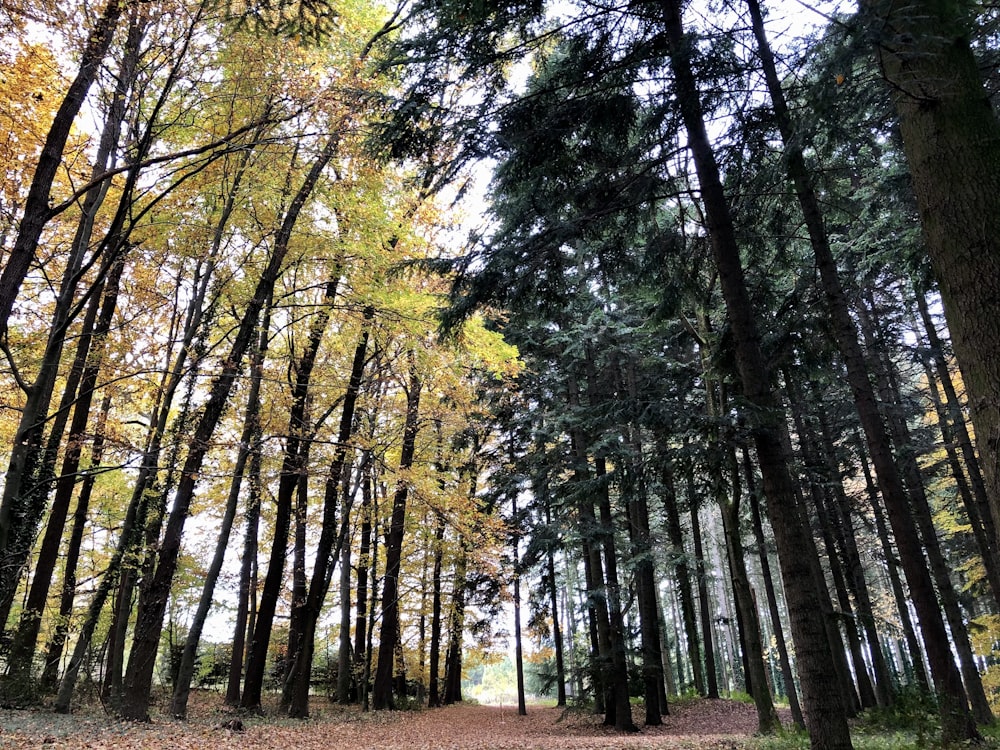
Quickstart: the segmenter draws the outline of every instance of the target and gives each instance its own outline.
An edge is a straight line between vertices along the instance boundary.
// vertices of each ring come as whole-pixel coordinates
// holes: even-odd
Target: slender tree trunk
[[[779,656],[782,675],[793,721],[797,727],[804,729],[805,725],[798,699],[798,694],[790,661],[771,571],[767,544],[764,535],[755,478],[748,448],[743,446],[742,451],[744,475],[747,484],[755,541],[758,547],[761,569],[771,621],[771,626]]]
[[[695,690],[702,696],[706,695],[704,676],[702,670],[701,650],[699,646],[695,609],[690,576],[677,503],[677,498],[673,470],[668,457],[664,455],[661,459],[661,478],[662,498],[668,537],[672,550],[671,555],[676,578],[687,647],[687,656],[691,665]],[[661,445],[667,438],[661,437]],[[685,682],[681,676],[680,681]]]
[[[759,618],[748,576],[740,526],[741,494],[738,479],[738,467],[733,449],[727,448],[733,485],[731,500],[720,497],[726,547],[733,586],[735,604],[742,624],[744,654],[747,678],[755,704],[758,720],[758,734],[774,734],[781,726],[772,698],[766,675]]]
[[[660,645],[659,619],[646,481],[642,466],[643,446],[639,428],[633,425],[626,425],[625,432],[631,455],[623,462],[626,467],[629,497],[626,507],[632,553],[635,560],[635,584],[637,593],[645,704],[645,725],[650,726],[662,725],[662,714],[669,712],[665,699],[663,660]],[[626,364],[626,382],[629,399],[638,404],[639,396],[633,361]]]
[[[445,677],[444,704],[449,705],[462,702],[461,682],[462,678],[462,644],[464,632],[467,574],[467,552],[465,539],[460,539],[460,553],[455,565],[453,598],[449,621],[449,644],[446,658]],[[475,484],[474,479],[471,484]]]
[[[922,691],[930,691],[930,685],[926,672],[919,640],[909,614],[908,599],[904,591],[898,568],[898,560],[892,545],[877,492],[859,436],[855,437],[861,456],[860,461],[866,485],[866,489],[873,512],[877,534],[886,564],[886,568],[908,650],[910,655],[914,678]]]
[[[441,700],[439,681],[442,621],[442,582],[443,546],[445,531],[445,517],[438,513],[435,525],[431,582],[432,589],[431,618],[431,629],[429,653],[429,674],[428,707],[439,707]]]
[[[552,622],[552,633],[556,671],[557,707],[567,706],[566,677],[562,633],[560,624],[558,587],[556,572],[554,551],[551,543],[546,550],[546,558],[547,584]],[[547,494],[544,505],[546,525],[551,528],[552,521],[548,495]]]
[[[373,564],[373,557],[371,544],[372,536],[372,501],[371,456],[367,452],[363,460],[362,483],[361,529],[357,569],[357,585],[354,660],[353,670],[359,701],[364,701],[367,696],[367,679],[362,679],[368,659],[369,650],[367,645],[369,641],[367,625],[368,607],[368,584],[369,570]]]
[[[205,622],[214,599],[215,587],[224,562],[243,484],[244,473],[254,442],[259,436],[260,394],[263,368],[270,331],[270,300],[263,309],[258,342],[251,356],[250,365],[251,376],[244,422],[226,506],[222,520],[213,557],[208,568],[196,612],[192,618],[184,645],[171,703],[171,714],[176,718],[186,718],[188,698],[196,664],[197,652]],[[242,657],[242,644],[240,654],[233,653],[231,663],[239,663]]]
[[[159,551],[154,576],[140,605],[131,655],[126,675],[127,690],[122,705],[123,718],[148,721],[148,705],[156,654],[169,592],[179,557],[181,537],[204,460],[211,446],[211,439],[228,401],[230,393],[259,321],[260,314],[281,273],[291,234],[300,213],[326,165],[339,146],[339,134],[335,133],[315,160],[308,174],[289,207],[275,241],[275,247],[243,315],[222,369],[213,382],[208,397],[193,435]]]
[[[8,657],[8,679],[21,684],[30,678],[30,668],[36,645],[43,611],[48,599],[49,590],[77,477],[85,432],[96,387],[103,347],[100,343],[109,331],[117,304],[118,289],[124,262],[119,261],[107,280],[104,295],[92,299],[88,315],[90,326],[85,320],[85,332],[79,342],[74,368],[79,375],[79,395],[74,406],[67,444],[53,502],[49,511],[49,517],[18,628],[13,638]],[[76,387],[67,386],[71,402],[77,391]],[[50,446],[48,453],[55,459],[55,446]],[[69,411],[69,402],[61,406]],[[97,346],[92,345],[93,338],[99,342]],[[91,314],[99,308],[99,315]],[[91,349],[95,350],[88,360]]]
[[[315,553],[316,560],[302,611],[302,631],[300,645],[287,681],[290,686],[288,712],[291,717],[304,718],[309,716],[308,697],[316,626],[329,585],[335,560],[345,543],[349,530],[350,510],[349,471],[345,471],[349,443],[353,433],[355,410],[361,387],[367,353],[370,321],[374,318],[374,308],[369,307],[365,310],[363,328],[354,355],[337,437],[337,446],[326,481],[321,532]],[[344,486],[344,505],[339,533],[336,524],[336,507],[341,498],[340,487]],[[403,439],[415,439],[415,424],[414,435],[405,434]],[[416,405],[412,420],[416,420]],[[412,445],[409,458],[412,462]],[[409,403],[407,416],[409,420]]]
[[[869,311],[859,306],[859,315],[873,361],[873,367],[886,407],[889,427],[896,445],[910,497],[910,512],[918,529],[923,548],[940,597],[941,609],[937,609],[939,618],[943,609],[958,657],[964,689],[942,702],[948,704],[961,700],[961,706],[968,712],[967,697],[971,705],[975,722],[985,725],[992,724],[993,716],[988,704],[969,641],[968,632],[934,526],[919,467],[914,456],[908,427],[899,412],[901,399],[893,370],[876,352],[885,350],[880,346],[876,332],[877,322],[874,318],[874,301],[869,290],[868,297]],[[950,668],[955,669],[954,659],[946,641]],[[943,743],[949,744],[945,721],[943,716]],[[926,646],[930,655],[926,626],[921,618],[921,625],[924,630]],[[931,658],[932,676],[935,662]]]
[[[791,460],[783,435],[788,432],[780,404],[773,394],[755,317],[745,280],[732,218],[706,128],[704,113],[691,64],[691,41],[683,35],[681,0],[663,0],[671,67],[674,74],[676,93],[700,185],[712,248],[734,341],[736,358],[745,396],[752,406],[752,428],[786,590],[793,638],[795,642],[806,716],[813,750],[843,750],[852,747],[846,717],[837,692],[828,688],[836,680],[817,589],[807,562],[801,554],[806,533],[795,507],[795,486],[789,467]]]
[[[102,401],[91,448],[89,469],[85,471],[73,518],[73,524],[66,550],[60,598],[59,614],[52,638],[47,647],[44,667],[40,681],[42,692],[53,693],[58,687],[59,668],[69,630],[69,625],[76,593],[76,573],[85,530],[89,516],[89,508],[95,482],[103,456],[105,426],[111,405],[111,397],[107,393]]]
[[[109,50],[121,15],[129,4],[116,0],[109,0],[89,35],[76,74],[54,117],[34,171],[15,243],[7,257],[0,280],[0,338],[6,338],[8,323],[16,296],[35,256],[39,240],[46,225],[56,214],[49,204],[52,187],[57,173],[62,163],[64,149],[74,122]],[[11,519],[5,496],[3,505],[0,509],[0,549],[6,549]]]
[[[712,613],[708,589],[707,570],[703,547],[699,511],[699,502],[695,494],[693,474],[688,473],[688,490],[694,553],[697,573],[700,623],[705,654],[706,692],[705,697],[716,700],[720,697],[718,684],[715,643],[713,638]],[[695,670],[701,670],[701,663],[695,665]]]
[[[918,311],[926,334],[929,347],[929,358],[933,364],[933,368],[928,364],[928,378],[936,405],[941,401],[930,370],[936,371],[938,381],[945,397],[939,408],[939,424],[942,430],[942,436],[950,455],[956,451],[952,443],[957,444],[963,459],[971,488],[967,487],[962,495],[982,556],[988,582],[996,604],[1000,607],[1000,546],[998,542],[997,526],[992,515],[981,470],[966,423],[966,417],[953,382],[943,346],[928,308],[926,298],[919,291],[915,294]],[[961,490],[964,476],[956,459],[951,458],[953,473]]]
[[[372,704],[375,710],[394,708],[392,690],[393,654],[398,634],[399,593],[398,580],[400,570],[406,507],[409,485],[405,478],[400,477],[394,497],[391,522],[386,543],[386,563],[382,599],[382,620],[379,653],[372,693]],[[415,369],[415,365],[412,361],[407,390],[406,415],[399,468],[404,473],[412,466],[418,423],[420,395],[422,384]]]

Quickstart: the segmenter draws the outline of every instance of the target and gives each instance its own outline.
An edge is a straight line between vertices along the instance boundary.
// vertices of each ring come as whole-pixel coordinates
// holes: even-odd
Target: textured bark
[[[881,0],[862,0],[860,6],[869,15],[871,34],[896,107],[926,245],[940,289],[955,354],[962,372],[994,524],[1000,529],[1000,126],[969,42],[975,10],[971,3],[961,0],[916,0],[902,4]],[[961,737],[964,719],[958,706],[945,735]]]

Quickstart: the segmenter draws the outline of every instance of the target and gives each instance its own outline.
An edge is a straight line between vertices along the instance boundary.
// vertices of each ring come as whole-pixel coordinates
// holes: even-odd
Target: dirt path
[[[187,723],[164,719],[147,724],[118,723],[102,715],[59,716],[47,711],[0,711],[0,749],[23,750],[30,748],[91,748],[95,750],[143,748],[281,750],[551,750],[638,750],[648,748],[671,750],[706,748],[734,749],[757,728],[753,706],[736,702],[702,700],[676,705],[662,727],[643,728],[639,734],[620,734],[601,726],[598,718],[588,712],[531,706],[527,717],[518,716],[514,708],[461,705],[426,711],[363,713],[353,709],[341,709],[316,701],[315,717],[308,721],[246,719],[244,731],[231,731],[221,726],[231,716],[213,709],[199,709]]]

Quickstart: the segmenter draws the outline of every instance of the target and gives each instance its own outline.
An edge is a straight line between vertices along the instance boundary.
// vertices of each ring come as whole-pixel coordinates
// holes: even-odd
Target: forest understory
[[[462,703],[437,709],[364,713],[356,706],[342,706],[319,702],[312,718],[306,721],[260,717],[241,718],[242,731],[228,728],[235,715],[222,707],[219,693],[199,691],[192,695],[188,721],[177,721],[157,712],[170,705],[166,698],[153,708],[151,723],[124,722],[106,714],[99,705],[86,706],[70,715],[58,715],[49,710],[0,710],[0,748],[215,748],[278,749],[323,747],[331,750],[365,748],[412,750],[499,750],[506,748],[545,750],[557,748],[596,749],[750,748],[757,721],[754,705],[732,700],[686,700],[674,704],[661,727],[644,727],[639,734],[621,733],[601,725],[601,717],[585,709],[530,705],[527,716],[518,716],[516,705],[491,706]],[[635,711],[636,724],[641,725],[641,712]],[[787,712],[781,718],[789,725]]]

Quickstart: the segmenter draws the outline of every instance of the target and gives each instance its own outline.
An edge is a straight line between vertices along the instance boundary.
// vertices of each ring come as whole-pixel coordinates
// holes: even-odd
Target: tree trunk
[[[779,656],[782,675],[793,721],[797,727],[804,729],[805,725],[798,699],[798,694],[790,661],[771,571],[767,544],[764,535],[755,478],[748,448],[743,446],[742,451],[744,475],[747,484],[754,534],[759,553],[759,557],[771,622],[771,626]]]
[[[393,499],[392,516],[386,543],[386,563],[382,599],[382,617],[379,652],[372,692],[372,706],[377,710],[394,708],[392,689],[393,658],[399,623],[398,579],[400,570],[406,507],[409,485],[405,477],[401,475]],[[399,467],[403,475],[412,466],[418,423],[420,395],[422,384],[417,373],[411,352],[409,383],[406,392],[406,415]]]
[[[871,36],[895,103],[928,253],[939,285],[956,357],[962,371],[994,525],[1000,530],[1000,126],[969,41],[974,10],[965,0],[919,0],[901,5],[879,0],[862,0],[860,6],[870,20]],[[947,724],[968,725],[959,705],[944,707],[954,714]],[[961,727],[956,726],[953,736],[960,737]]]
[[[62,164],[63,152],[75,119],[110,47],[121,15],[128,4],[119,0],[109,0],[89,35],[80,59],[78,70],[54,117],[34,171],[15,243],[5,261],[4,269],[0,278],[0,338],[5,338],[13,304],[37,251],[38,243],[45,226],[56,214],[49,206],[51,190],[57,173]],[[5,498],[4,506],[0,510],[0,549],[6,549],[11,519]]]
[[[103,339],[110,329],[117,304],[119,285],[124,263],[119,260],[109,276],[102,296],[92,298],[82,336],[79,341],[74,367],[79,376],[79,390],[74,386],[67,385],[68,400],[60,408],[68,411],[71,402],[76,398],[60,475],[56,483],[56,489],[46,528],[37,557],[37,561],[17,631],[10,647],[7,682],[23,684],[30,679],[30,669],[36,645],[43,612],[48,599],[49,590],[78,473],[85,432],[88,423],[103,351]],[[51,446],[46,452],[55,460],[55,446]]]
[[[701,650],[699,646],[695,609],[689,570],[680,521],[673,470],[668,457],[664,455],[661,459],[661,478],[662,498],[668,538],[671,546],[671,555],[677,584],[684,630],[686,638],[688,659],[691,665],[695,690],[701,697],[706,695],[704,676],[702,670]],[[665,445],[666,437],[660,437],[661,445]]]
[[[211,438],[222,415],[259,321],[260,314],[281,274],[292,231],[300,213],[326,165],[339,146],[339,134],[335,132],[313,163],[306,178],[290,204],[275,240],[275,245],[268,263],[243,314],[231,348],[220,372],[213,381],[208,397],[193,435],[159,551],[154,576],[140,604],[130,659],[126,675],[127,690],[122,705],[122,718],[148,721],[148,706],[156,655],[169,591],[177,565],[183,531],[203,463],[211,445]]]
[[[713,636],[712,620],[713,620],[708,589],[708,571],[704,554],[699,513],[701,504],[695,494],[693,473],[688,472],[688,496],[690,507],[691,525],[698,586],[699,610],[702,639],[705,655],[704,667],[706,676],[706,698],[716,699],[720,697],[718,683],[715,642]],[[695,669],[701,669],[702,664],[696,664]]]
[[[734,450],[726,447],[733,483],[731,501],[720,494],[720,509],[722,515],[727,554],[733,587],[735,604],[740,617],[748,686],[755,703],[758,720],[758,734],[774,734],[781,726],[772,698],[765,667],[759,617],[749,581],[740,527],[740,517],[741,493],[738,480],[739,476]]]
[[[967,428],[965,415],[953,383],[941,340],[938,335],[924,296],[919,291],[915,294],[918,311],[928,339],[929,353],[925,359],[928,381],[936,408],[943,441],[948,451],[951,467],[980,549],[988,583],[996,606],[1000,607],[1000,548],[997,543],[997,528],[991,512],[979,463]],[[968,484],[957,457],[956,444],[961,452],[968,475]],[[942,402],[937,386],[938,382],[945,397]],[[937,383],[933,376],[934,371],[937,375]]]
[[[806,533],[795,508],[795,487],[789,468],[791,458],[782,435],[788,433],[780,404],[773,394],[742,266],[732,218],[706,128],[704,115],[691,63],[691,41],[684,36],[680,0],[663,0],[671,65],[675,80],[675,89],[700,185],[712,248],[734,340],[736,358],[745,397],[755,408],[749,413],[785,586],[809,732],[814,750],[843,750],[852,747],[845,713],[837,692],[829,689],[836,679],[816,587],[808,563],[801,554]]]
[[[553,548],[550,543],[546,551],[546,558],[547,584],[552,620],[552,633],[556,671],[557,707],[565,707],[567,704],[566,677],[559,609],[558,585],[556,576],[555,559]],[[551,527],[551,510],[547,494],[544,502],[546,526]]]
[[[861,437],[854,437],[860,453],[860,462],[865,480],[866,490],[872,510],[878,536],[897,610],[911,660],[913,677],[921,690],[930,691],[930,685],[926,672],[919,640],[909,614],[908,599],[904,591],[898,569],[898,562],[884,518],[881,504],[878,499],[878,493],[868,465],[867,457],[861,445]]]
[[[438,513],[435,525],[431,582],[432,589],[431,618],[431,630],[429,652],[429,672],[428,707],[438,707],[441,702],[441,697],[439,684],[441,641],[442,621],[442,584],[443,544],[445,532],[445,517]]]
[[[365,367],[370,323],[374,317],[374,308],[366,307],[364,315],[363,328],[354,355],[337,437],[337,446],[326,481],[322,522],[320,536],[315,553],[316,560],[302,611],[302,632],[298,651],[288,678],[289,694],[288,715],[297,718],[305,718],[309,716],[308,697],[316,626],[329,585],[335,561],[348,536],[350,513],[349,471],[344,471],[349,465],[346,459],[354,427],[354,416]],[[339,533],[336,524],[336,508],[341,498],[340,487],[344,485],[344,503]],[[416,428],[414,424],[414,436],[404,432],[404,439],[414,440]],[[412,461],[413,448],[411,444],[409,461]],[[408,403],[407,419],[411,418]],[[416,420],[416,405],[412,420]]]
[[[215,587],[224,562],[243,484],[244,472],[255,440],[259,439],[260,407],[260,394],[263,368],[270,332],[270,301],[263,310],[258,343],[252,354],[250,364],[251,376],[243,428],[227,501],[218,536],[215,551],[206,574],[197,609],[192,619],[184,645],[177,677],[175,681],[170,712],[176,718],[186,718],[187,705],[196,664],[197,651],[204,625],[213,602]],[[234,646],[231,664],[241,662],[243,648],[241,643],[238,655]]]
[[[919,533],[918,542],[925,551],[941,604],[937,612],[939,619],[943,610],[959,660],[961,678],[955,693],[942,700],[942,708],[955,703],[968,712],[967,698],[971,703],[972,714],[976,722],[984,725],[993,724],[993,716],[988,704],[969,641],[968,632],[934,526],[919,467],[914,456],[909,430],[899,411],[901,399],[898,385],[891,365],[875,352],[886,351],[877,339],[874,301],[869,290],[868,297],[869,310],[859,305],[859,315],[872,358],[874,371],[885,401],[889,427],[895,443],[909,491],[910,501],[909,509]],[[927,642],[927,629],[921,617],[933,678],[935,661]],[[946,640],[941,646],[947,651],[950,669],[957,669]],[[942,715],[943,733],[948,726]],[[949,745],[948,735],[943,735],[942,741]],[[953,716],[949,719],[957,724],[958,718]]]
[[[369,640],[367,626],[368,602],[368,585],[369,569],[373,566],[371,545],[372,535],[372,463],[371,454],[366,452],[362,464],[362,487],[361,526],[357,570],[357,585],[354,658],[353,672],[359,701],[363,701],[367,696],[367,679],[362,679],[368,659],[369,650],[367,646]]]

